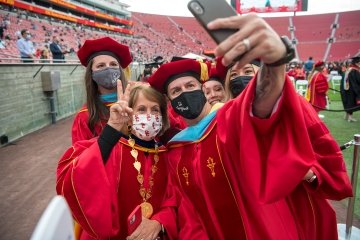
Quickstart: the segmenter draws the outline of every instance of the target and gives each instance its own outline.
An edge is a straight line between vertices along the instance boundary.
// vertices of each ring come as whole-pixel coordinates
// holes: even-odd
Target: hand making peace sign
[[[131,124],[132,115],[133,111],[128,105],[129,98],[131,89],[133,88],[134,83],[130,82],[128,83],[126,87],[125,92],[123,92],[122,82],[119,80],[117,80],[117,93],[118,101],[111,106],[110,109],[110,116],[107,124],[112,127],[118,131],[125,130],[124,127],[126,127],[128,123]]]

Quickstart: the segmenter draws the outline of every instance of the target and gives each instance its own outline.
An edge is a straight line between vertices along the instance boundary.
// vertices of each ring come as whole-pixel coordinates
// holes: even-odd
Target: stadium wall
[[[83,80],[85,72],[85,68],[78,64],[0,64],[0,87],[1,91],[0,96],[0,136],[7,135],[9,143],[27,134],[42,128],[52,123],[50,112],[50,103],[48,98],[42,87],[41,72],[60,71],[60,88],[54,94],[56,117],[56,121],[65,118],[77,112],[85,102],[85,90]]]

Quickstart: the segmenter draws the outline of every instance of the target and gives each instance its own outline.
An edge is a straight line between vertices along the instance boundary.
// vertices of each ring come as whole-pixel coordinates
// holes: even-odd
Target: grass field
[[[344,120],[345,112],[336,112],[322,111],[319,113],[325,116],[323,120],[329,129],[332,135],[340,146],[354,139],[354,134],[360,134],[360,111],[354,112],[353,117],[359,121],[350,123]],[[330,109],[335,110],[339,109],[343,109],[341,101],[340,94],[337,92],[334,93],[332,90],[328,90],[328,94],[330,101]],[[351,177],[352,172],[353,156],[354,148],[353,146],[343,151],[344,159],[345,159],[349,177]],[[358,181],[356,192],[356,196],[357,195],[354,209],[356,214],[359,219],[360,217],[360,175],[357,175]],[[349,200],[343,200],[343,204],[347,204]]]

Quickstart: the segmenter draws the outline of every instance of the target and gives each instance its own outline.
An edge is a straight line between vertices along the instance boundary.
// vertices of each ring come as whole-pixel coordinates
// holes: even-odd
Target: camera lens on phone
[[[204,11],[203,10],[202,6],[197,2],[191,2],[190,7],[192,8],[195,13],[200,15],[203,14]]]

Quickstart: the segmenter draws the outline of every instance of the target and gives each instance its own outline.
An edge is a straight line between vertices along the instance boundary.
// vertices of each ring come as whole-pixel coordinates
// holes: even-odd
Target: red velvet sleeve
[[[316,153],[313,148],[307,125],[304,119],[307,113],[304,112],[303,105],[287,77],[284,87],[282,97],[276,112],[266,119],[262,119],[250,116],[255,90],[256,81],[252,81],[247,89],[238,98],[228,103],[217,113],[218,131],[219,139],[223,146],[226,159],[227,168],[232,170],[229,175],[237,176],[237,184],[243,187],[240,189],[247,189],[253,194],[254,198],[261,202],[273,202],[285,197],[293,191],[299,184],[303,183],[303,178],[310,168],[317,165]],[[342,189],[331,194],[342,194],[342,196],[348,195],[348,191]],[[341,174],[340,178],[344,178],[344,172],[333,171],[330,175],[334,175]],[[343,162],[342,157],[338,161]],[[330,172],[334,169],[326,169]],[[332,180],[337,181],[338,177]]]
[[[325,124],[321,121],[312,107],[302,98],[299,98],[303,106],[305,121],[307,128],[309,137],[315,154],[316,160],[313,165],[312,169],[315,173],[317,177],[317,183],[314,189],[313,184],[303,183],[307,188],[315,194],[324,198],[336,200],[340,200],[347,197],[352,196],[352,189],[343,159],[342,153],[338,145],[331,135]]]
[[[118,220],[116,190],[112,183],[115,182],[110,171],[106,171],[104,164],[101,155],[96,138],[91,140],[78,142],[66,152],[59,162],[57,172],[57,180],[56,187],[57,193],[63,195],[67,201],[77,222],[92,236],[96,238],[114,236],[119,230],[119,224]],[[117,156],[116,150],[113,151],[108,160]]]
[[[77,141],[88,140],[94,137],[94,135],[89,128],[87,123],[88,117],[88,112],[86,111],[81,111],[79,112],[78,112],[74,119],[72,127],[72,144],[75,144]]]

